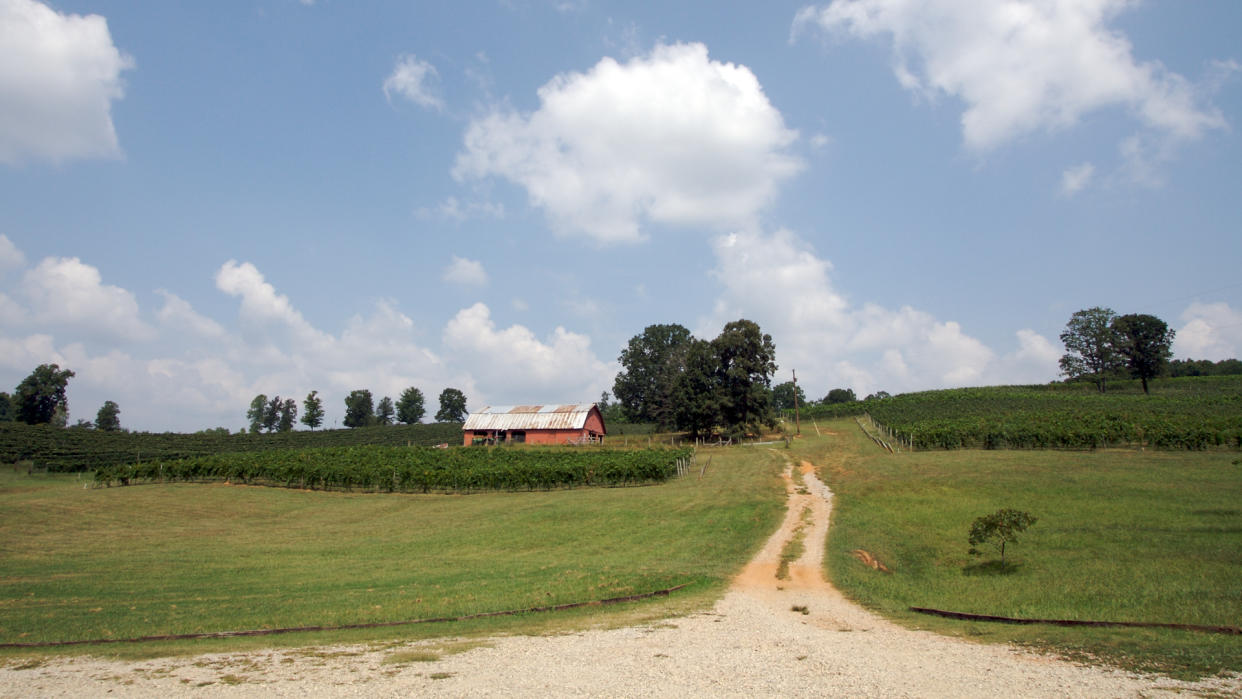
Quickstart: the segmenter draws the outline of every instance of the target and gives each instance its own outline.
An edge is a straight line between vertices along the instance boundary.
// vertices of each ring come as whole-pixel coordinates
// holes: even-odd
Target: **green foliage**
[[[307,396],[303,404],[303,413],[301,422],[312,430],[314,430],[322,424],[324,416],[322,401],[317,395],[317,391],[313,390]]]
[[[1209,360],[1175,359],[1169,363],[1169,375],[1173,377],[1194,376],[1221,376],[1242,374],[1242,360],[1233,358],[1214,362]]]
[[[344,421],[345,427],[356,428],[374,424],[374,410],[372,394],[368,389],[359,389],[351,392],[345,399],[346,411]]]
[[[6,392],[0,392],[0,423],[14,421],[16,414],[16,409],[14,401],[14,397]]]
[[[425,413],[424,396],[420,389],[412,386],[404,390],[396,404],[396,416],[398,421],[405,424],[415,424],[421,421]]]
[[[455,423],[307,431],[268,434],[254,433],[230,434],[226,428],[218,428],[191,434],[85,430],[59,430],[47,425],[32,426],[19,423],[0,423],[0,463],[8,464],[27,461],[52,471],[87,471],[106,466],[149,460],[171,460],[201,455],[234,452],[256,452],[285,449],[363,445],[412,445],[461,444],[461,424]]]
[[[38,367],[18,385],[14,398],[17,420],[32,425],[59,422],[62,427],[67,419],[67,408],[66,389],[68,380],[76,374],[69,370],[60,370],[58,364],[43,364]]]
[[[262,422],[262,426],[268,433],[276,431],[279,425],[283,406],[283,402],[278,395],[272,397],[268,402],[264,409]]]
[[[857,397],[853,389],[847,388],[835,388],[830,390],[823,400],[824,404],[830,405],[855,402],[857,401]]]
[[[968,542],[970,545],[969,554],[978,556],[983,554],[977,547],[987,543],[997,548],[1001,557],[1001,567],[1005,566],[1005,554],[1006,544],[1018,542],[1017,535],[1036,523],[1037,519],[1027,512],[1006,508],[989,515],[981,516],[973,522],[969,532]]]
[[[967,388],[905,394],[886,399],[831,406],[816,406],[807,412],[811,418],[840,417],[866,413],[891,430],[898,441],[913,442],[915,449],[998,448],[1061,448],[1084,449],[1130,446],[1144,446],[1168,449],[1242,448],[1242,377],[1189,377],[1161,380],[1158,393],[1146,397],[1137,382],[1115,383],[1107,395],[1078,385]]]
[[[1148,380],[1159,376],[1167,367],[1175,332],[1163,321],[1153,316],[1144,314],[1129,314],[1117,318],[1112,322],[1116,336],[1118,353],[1125,359],[1126,366],[1134,377],[1141,380],[1144,392],[1148,394]]]
[[[1068,352],[1058,360],[1063,373],[1070,378],[1088,378],[1094,382],[1101,393],[1105,391],[1108,376],[1122,366],[1122,360],[1116,349],[1116,333],[1112,325],[1116,314],[1110,308],[1094,307],[1075,312],[1060,337]]]
[[[466,398],[463,392],[458,389],[449,387],[443,390],[439,396],[439,409],[435,417],[438,422],[464,422],[467,414]]]
[[[279,418],[277,428],[278,432],[288,432],[292,430],[297,418],[297,405],[295,400],[290,398],[282,401],[279,411]]]
[[[475,492],[489,490],[543,490],[562,487],[627,485],[665,481],[676,474],[676,460],[691,456],[691,449],[579,449],[551,448],[491,449],[460,447],[450,449],[359,446],[210,455],[173,461],[154,461],[101,468],[94,473],[97,485],[128,485],[141,482],[220,481],[311,489],[351,489],[414,493],[443,492]]]
[[[674,395],[677,379],[684,369],[686,352],[692,339],[690,331],[679,324],[657,324],[646,327],[642,334],[632,337],[618,359],[622,369],[614,380],[613,393],[624,410],[628,420],[636,422],[651,422],[666,428],[673,426],[676,405]]]
[[[375,422],[380,425],[391,425],[395,414],[394,404],[390,397],[384,396],[379,402],[376,409]]]
[[[94,426],[97,429],[107,431],[116,431],[121,429],[119,418],[119,408],[118,404],[108,399],[98,411]]]
[[[246,415],[249,425],[249,431],[252,433],[259,433],[262,429],[268,402],[265,394],[259,394],[252,399]]]
[[[711,344],[719,359],[719,379],[722,397],[721,412],[726,425],[747,431],[758,433],[763,426],[772,427],[775,423],[770,392],[771,378],[777,369],[774,344],[770,335],[763,333],[757,324],[744,318],[725,325],[721,333]]]
[[[719,358],[710,342],[692,338],[686,351],[684,370],[678,378],[673,393],[675,410],[674,417],[677,426],[695,435],[708,435],[724,423],[722,407],[724,399],[722,389],[717,379],[720,372]]]
[[[795,401],[798,406],[805,407],[807,403],[805,394],[801,386],[797,386],[792,380],[773,386],[772,395],[774,408],[779,411],[795,409]]]

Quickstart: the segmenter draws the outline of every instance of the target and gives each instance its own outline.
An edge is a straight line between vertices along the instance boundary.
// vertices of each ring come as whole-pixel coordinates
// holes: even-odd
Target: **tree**
[[[424,396],[420,389],[412,386],[403,391],[396,405],[396,416],[398,421],[405,424],[418,424],[425,414]]]
[[[280,422],[280,416],[283,405],[281,398],[278,395],[271,398],[265,408],[263,416],[262,425],[265,430],[270,433],[276,430]]]
[[[68,413],[66,394],[67,381],[76,374],[69,370],[60,370],[58,364],[43,364],[38,367],[20,383],[16,390],[14,398],[17,420],[30,424],[46,424],[59,422],[62,416],[66,422]]]
[[[675,384],[684,367],[686,350],[692,338],[689,330],[678,324],[649,325],[642,333],[631,338],[618,358],[623,370],[614,379],[613,394],[622,407],[630,421],[655,423],[663,427],[671,426],[674,422],[674,407],[672,399]]]
[[[795,398],[798,405],[806,405],[806,397],[802,387],[798,386],[792,381],[788,381],[775,386],[772,390],[773,401],[774,407],[779,411],[795,409]]]
[[[394,417],[395,411],[392,399],[385,395],[379,402],[376,410],[375,423],[382,425],[391,425]]]
[[[374,420],[373,398],[371,392],[365,389],[353,390],[345,399],[346,411],[344,422],[345,426],[352,428],[366,426],[372,424]]]
[[[1017,542],[1017,535],[1036,523],[1037,519],[1027,512],[1010,509],[1002,509],[992,514],[977,518],[972,524],[968,540],[971,547],[968,552],[972,555],[983,555],[976,547],[987,542],[999,550],[1001,557],[1001,566],[1005,566],[1005,547],[1007,543]]]
[[[1140,378],[1145,395],[1149,393],[1148,380],[1162,374],[1167,368],[1175,331],[1169,328],[1165,322],[1154,316],[1145,314],[1129,314],[1115,318],[1112,324],[1116,337],[1116,348],[1133,377]]]
[[[611,423],[621,423],[626,421],[623,407],[618,403],[612,402],[609,391],[603,391],[597,405],[606,424]]]
[[[260,394],[253,399],[247,412],[250,433],[256,434],[261,431],[268,403],[266,395]]]
[[[891,395],[886,391],[881,390],[867,396],[864,400],[870,401],[873,400],[883,400],[891,397]]]
[[[307,396],[303,404],[303,414],[300,421],[312,430],[312,431],[322,425],[324,414],[322,406],[322,401],[317,395],[317,391],[312,390]]]
[[[121,428],[119,421],[119,408],[118,404],[108,399],[99,410],[94,424],[95,428],[104,431],[119,431]]]
[[[462,392],[455,388],[445,388],[439,396],[439,403],[440,407],[435,416],[436,422],[464,422],[467,413],[466,398]]]
[[[857,401],[857,397],[853,389],[847,388],[834,388],[823,398],[823,403],[828,404],[848,403]]]
[[[1058,361],[1062,371],[1070,379],[1089,378],[1094,382],[1100,392],[1106,392],[1106,382],[1109,375],[1122,367],[1122,359],[1117,351],[1116,332],[1111,324],[1116,316],[1111,309],[1099,307],[1075,311],[1060,337],[1068,352]]]
[[[297,417],[297,405],[295,400],[291,398],[282,401],[279,413],[279,419],[277,428],[279,432],[288,432],[292,431]]]
[[[712,343],[719,361],[718,373],[722,391],[721,413],[728,427],[758,432],[762,424],[772,428],[776,423],[772,408],[770,381],[776,370],[775,349],[771,336],[762,332],[758,324],[744,318],[725,325],[721,333]]]
[[[0,422],[11,422],[15,420],[16,411],[14,397],[6,392],[0,392]]]
[[[719,376],[720,362],[715,349],[710,342],[692,338],[687,347],[684,370],[676,380],[672,397],[675,408],[675,424],[678,429],[685,430],[696,436],[709,436],[716,427],[725,425],[722,410],[723,396]]]

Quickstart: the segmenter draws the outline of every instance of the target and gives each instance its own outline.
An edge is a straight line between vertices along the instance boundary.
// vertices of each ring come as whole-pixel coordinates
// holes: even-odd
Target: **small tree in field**
[[[983,555],[976,547],[987,542],[999,550],[1001,557],[1001,566],[1005,566],[1005,547],[1008,542],[1017,542],[1017,535],[1036,523],[1038,519],[1026,512],[1010,509],[1002,509],[992,514],[976,518],[971,527],[969,537],[970,555]]]

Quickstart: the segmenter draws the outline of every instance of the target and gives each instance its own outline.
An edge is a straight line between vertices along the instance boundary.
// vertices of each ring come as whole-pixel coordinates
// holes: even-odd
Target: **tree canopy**
[[[403,391],[396,404],[396,416],[398,421],[405,424],[416,424],[420,422],[425,414],[424,396],[420,389],[413,387],[409,387]]]
[[[457,388],[444,388],[439,397],[439,403],[440,407],[435,416],[436,422],[464,422],[467,412],[465,395]]]
[[[1116,333],[1112,323],[1116,315],[1112,309],[1099,307],[1075,311],[1060,337],[1067,351],[1058,361],[1062,371],[1070,379],[1085,378],[1093,381],[1100,392],[1105,392],[1108,376],[1122,367],[1122,359],[1117,351]]]
[[[324,413],[322,406],[322,400],[317,396],[317,391],[313,390],[307,396],[303,403],[303,413],[301,422],[312,430],[316,429],[322,424]]]
[[[291,398],[281,401],[279,412],[279,418],[277,428],[278,432],[287,432],[292,431],[297,418],[297,405],[294,399]]]
[[[381,425],[391,425],[395,414],[394,403],[390,397],[384,396],[379,402],[376,408],[375,423]]]
[[[777,369],[774,344],[770,335],[763,333],[757,323],[744,319],[727,323],[720,334],[712,343],[719,360],[719,374],[722,391],[721,413],[727,425],[757,432],[762,425],[775,426],[775,419],[771,407],[770,382]]]
[[[675,424],[673,395],[678,378],[684,369],[686,352],[692,337],[689,330],[679,324],[657,324],[647,326],[642,333],[631,338],[618,358],[622,368],[614,380],[613,394],[622,407],[628,419],[635,422],[651,422],[666,428]]]
[[[353,390],[345,399],[346,410],[344,425],[351,428],[371,425],[374,420],[374,407],[372,393],[366,389]]]
[[[46,424],[58,422],[58,411],[63,419],[67,419],[68,412],[66,394],[67,381],[76,374],[70,370],[61,370],[57,364],[44,364],[39,366],[18,385],[14,398],[17,420],[29,424]]]
[[[834,404],[854,402],[857,400],[856,393],[850,388],[834,388],[826,395],[822,402],[826,404]]]
[[[793,381],[787,381],[773,387],[772,392],[773,404],[776,409],[781,411],[786,410],[793,410],[795,407],[795,398],[798,405],[805,406],[807,401],[805,393],[801,387],[796,385]]]
[[[253,398],[246,415],[249,423],[249,431],[252,433],[259,433],[263,427],[263,423],[268,403],[267,398],[265,394],[259,394]]]
[[[118,404],[108,399],[99,410],[94,424],[94,428],[105,431],[119,431],[121,428],[119,420],[119,416],[120,410]]]
[[[1118,352],[1124,359],[1126,366],[1133,376],[1140,379],[1145,395],[1148,391],[1148,380],[1160,375],[1167,366],[1175,333],[1165,322],[1154,316],[1143,314],[1128,314],[1117,318],[1112,322]]]

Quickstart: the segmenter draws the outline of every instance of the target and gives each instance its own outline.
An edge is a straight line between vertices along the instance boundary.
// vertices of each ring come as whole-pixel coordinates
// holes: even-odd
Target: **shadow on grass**
[[[963,574],[967,576],[994,576],[1011,575],[1018,572],[1022,567],[1023,563],[1016,563],[1011,561],[1003,562],[996,560],[990,560],[967,565],[962,568]]]

